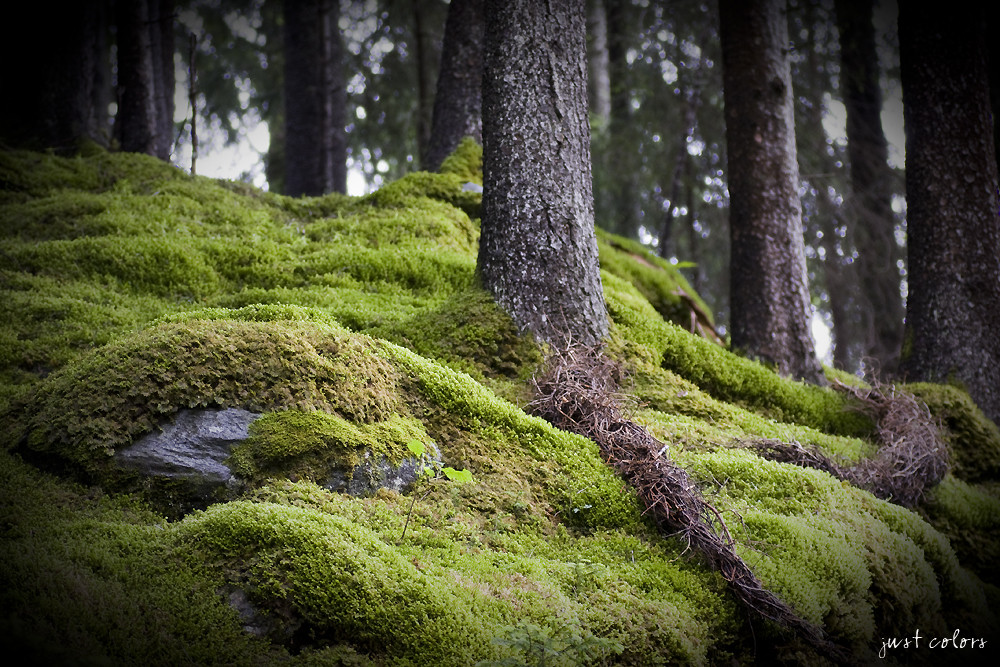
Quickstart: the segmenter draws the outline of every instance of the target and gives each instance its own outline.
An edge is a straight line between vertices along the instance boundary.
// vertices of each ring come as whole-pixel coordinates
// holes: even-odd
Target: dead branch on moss
[[[875,496],[906,507],[915,507],[927,489],[939,483],[947,472],[949,459],[947,447],[941,437],[939,425],[926,406],[912,395],[890,386],[875,384],[870,388],[852,387],[834,381],[834,388],[853,397],[857,402],[857,408],[870,416],[877,425],[876,437],[880,445],[875,456],[852,466],[840,464],[813,447],[805,447],[798,443],[784,443],[773,440],[758,440],[747,444],[767,459],[823,470],[837,478],[869,491]]]
[[[665,454],[667,447],[625,414],[627,399],[618,389],[622,374],[620,367],[604,355],[600,347],[577,347],[558,352],[550,358],[544,376],[534,379],[535,398],[527,408],[559,428],[588,437],[597,443],[605,461],[636,489],[645,511],[665,535],[677,535],[727,581],[738,600],[752,611],[794,631],[827,656],[844,656],[842,650],[825,638],[822,629],[799,616],[792,608],[767,589],[735,551],[735,543],[719,511],[706,501],[689,475]]]

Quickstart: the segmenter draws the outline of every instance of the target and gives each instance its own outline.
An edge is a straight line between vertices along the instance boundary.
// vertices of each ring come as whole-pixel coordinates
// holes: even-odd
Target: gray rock
[[[483,186],[473,182],[467,182],[463,184],[462,189],[464,191],[474,192],[479,193],[483,193]]]
[[[234,474],[226,462],[236,446],[248,437],[248,427],[260,414],[241,409],[218,409],[180,410],[170,422],[164,423],[159,431],[143,436],[131,446],[117,451],[113,457],[117,465],[152,480],[170,480],[182,483],[184,489],[176,489],[170,500],[181,511],[218,501],[240,487],[243,480]],[[364,451],[361,464],[353,468],[333,468],[326,472],[326,479],[313,480],[330,490],[357,496],[368,496],[383,488],[402,493],[415,482],[422,468],[422,460],[412,457],[405,459],[398,465],[391,464],[383,455],[373,462],[372,451]],[[431,444],[429,453],[423,460],[427,465],[440,464],[440,452]]]
[[[261,415],[241,409],[232,408],[222,410],[208,409],[179,411],[171,422],[162,425],[161,430],[144,436],[131,446],[116,452],[114,457],[119,466],[150,476],[189,481],[208,486],[233,486],[236,481],[226,462],[236,444],[248,437],[248,426]]]
[[[405,458],[397,465],[392,464],[383,456],[379,456],[378,460],[373,463],[370,450],[364,453],[362,462],[352,470],[334,469],[323,486],[329,490],[356,496],[368,496],[383,488],[401,493],[410,487],[417,479],[424,465],[441,464],[440,452],[431,442],[428,454],[423,460],[413,457]]]

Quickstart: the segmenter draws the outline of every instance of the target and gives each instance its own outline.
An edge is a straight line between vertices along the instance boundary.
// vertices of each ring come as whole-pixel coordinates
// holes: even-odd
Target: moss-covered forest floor
[[[719,576],[675,537],[661,535],[631,490],[601,458],[596,444],[525,413],[544,351],[521,334],[474,281],[480,196],[462,185],[481,181],[478,148],[465,143],[437,174],[414,173],[364,197],[289,198],[190,175],[149,157],[97,152],[73,159],[20,151],[0,153],[0,640],[42,664],[331,664],[441,665],[506,664],[824,664],[827,658],[781,628],[747,614]],[[688,329],[709,311],[676,270],[630,241],[600,234],[602,277],[613,332],[606,352],[625,368],[634,414],[721,512],[742,556],[764,584],[860,662],[936,663],[943,658],[933,638],[967,640],[948,659],[984,660],[1000,647],[1000,433],[956,387],[920,384],[901,387],[927,402],[951,451],[950,472],[909,510],[817,470],[763,459],[758,444],[765,440],[811,446],[845,466],[876,454],[876,426],[849,394],[787,381]],[[126,475],[111,457],[187,408],[237,407],[265,414],[255,434],[232,453],[241,482],[197,509],[171,484]],[[366,446],[398,460],[413,440],[436,445],[446,466],[469,470],[474,482],[427,481],[415,492],[354,497],[325,490],[321,473],[327,461]],[[831,379],[861,382],[828,369]]]

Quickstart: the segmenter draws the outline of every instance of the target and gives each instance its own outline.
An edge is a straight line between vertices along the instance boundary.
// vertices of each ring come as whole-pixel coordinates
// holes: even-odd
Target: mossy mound
[[[815,662],[824,658],[770,624],[749,620],[718,576],[643,518],[635,492],[611,472],[592,441],[556,429],[520,409],[542,355],[475,283],[479,196],[461,186],[482,180],[479,147],[466,141],[438,174],[414,173],[368,196],[294,199],[190,176],[147,157],[100,153],[72,159],[20,152],[0,154],[0,258],[0,420],[5,438],[0,445],[0,630],[7,644],[56,663],[68,658],[57,646],[80,646],[74,657],[98,662],[176,664],[473,664],[477,661],[528,661],[524,641],[580,648],[596,637],[608,640],[595,662],[632,665]],[[692,313],[710,322],[708,311],[675,269],[628,241],[601,235],[602,278],[613,331],[607,350],[630,371],[638,417],[696,479],[735,533],[741,554],[764,583],[863,662],[876,661],[883,637],[962,631],[992,639],[1000,597],[991,568],[997,553],[995,431],[958,392],[930,385],[912,387],[944,421],[958,465],[917,512],[902,509],[816,471],[763,460],[744,445],[758,438],[798,441],[849,462],[871,455],[873,424],[841,393],[790,382],[688,331]],[[249,482],[234,497],[173,521],[156,512],[156,495],[111,493],[110,456],[183,408],[240,407],[264,413],[229,461]],[[389,458],[402,456],[410,439],[436,445],[445,465],[472,472],[472,485],[427,478],[408,496],[384,491],[361,499],[330,493],[314,481],[325,461],[372,449]],[[21,460],[56,461],[100,485],[81,486]]]

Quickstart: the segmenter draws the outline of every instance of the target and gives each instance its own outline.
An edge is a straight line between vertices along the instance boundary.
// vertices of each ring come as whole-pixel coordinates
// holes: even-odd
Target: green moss
[[[929,492],[929,498],[925,501],[923,508],[930,522],[949,539],[961,562],[985,581],[995,586],[1000,586],[1000,576],[995,565],[1000,559],[1000,497],[981,486],[970,484],[950,475]]]
[[[602,269],[632,284],[653,307],[663,319],[683,327],[691,326],[691,307],[685,299],[693,301],[699,310],[711,319],[711,311],[676,268],[668,262],[650,252],[647,248],[634,241],[610,234],[598,229],[598,242],[600,264]]]
[[[232,454],[230,463],[238,474],[247,479],[260,479],[275,470],[286,476],[299,475],[314,479],[330,470],[332,461],[352,467],[360,463],[363,450],[368,450],[372,455],[384,457],[396,464],[409,455],[406,445],[410,440],[429,441],[421,422],[415,419],[391,415],[388,420],[369,424],[355,424],[336,415],[316,411],[312,412],[291,410],[267,413],[249,426],[249,438],[237,445]]]
[[[451,174],[457,176],[465,182],[472,182],[482,185],[483,181],[482,166],[482,148],[476,140],[471,137],[464,137],[460,142],[456,150],[443,161],[439,170],[443,174]]]
[[[319,409],[363,423],[383,421],[401,409],[394,368],[373,353],[373,341],[330,325],[289,321],[279,322],[195,321],[165,324],[122,338],[55,373],[40,384],[20,413],[10,416],[26,434],[33,449],[55,453],[90,469],[179,409],[199,407],[240,407],[259,412],[283,408]]]
[[[940,420],[946,429],[944,434],[950,446],[952,457],[952,470],[957,477],[971,482],[1000,479],[1000,429],[983,414],[966,392],[953,386],[925,383],[910,383],[904,388],[926,403],[932,414]]]
[[[438,174],[415,173],[366,197],[287,198],[243,185],[193,178],[150,157],[94,152],[73,160],[29,153],[0,153],[0,254],[0,411],[0,560],[0,629],[34,629],[32,649],[44,657],[69,640],[83,657],[113,663],[464,664],[516,656],[489,641],[509,626],[531,622],[552,635],[570,629],[621,642],[620,664],[718,664],[818,658],[765,624],[749,623],[719,576],[685,554],[683,541],[662,537],[642,518],[637,498],[605,464],[593,442],[555,429],[518,408],[541,352],[474,282],[480,194],[463,191],[465,181],[481,182],[480,148],[468,140]],[[768,586],[853,649],[861,662],[872,658],[880,637],[936,628],[995,631],[1000,592],[964,567],[995,583],[996,432],[958,391],[916,386],[950,430],[958,473],[931,492],[922,518],[817,472],[761,460],[741,444],[762,437],[812,444],[849,461],[871,454],[868,423],[839,394],[787,381],[665,321],[688,322],[679,289],[707,312],[673,268],[630,241],[601,235],[602,277],[613,330],[608,349],[630,372],[630,391],[644,406],[636,413],[723,512],[745,558]],[[185,407],[238,406],[265,413],[230,462],[251,479],[237,502],[221,502],[178,523],[166,522],[131,500],[44,476],[5,452],[59,456],[70,468],[101,472],[111,453]],[[471,470],[475,484],[432,483],[416,498],[384,491],[367,498],[340,497],[309,481],[333,458],[350,458],[366,447],[393,459],[411,438],[437,444],[446,465]],[[267,640],[247,636],[225,597],[242,590],[273,624]]]

